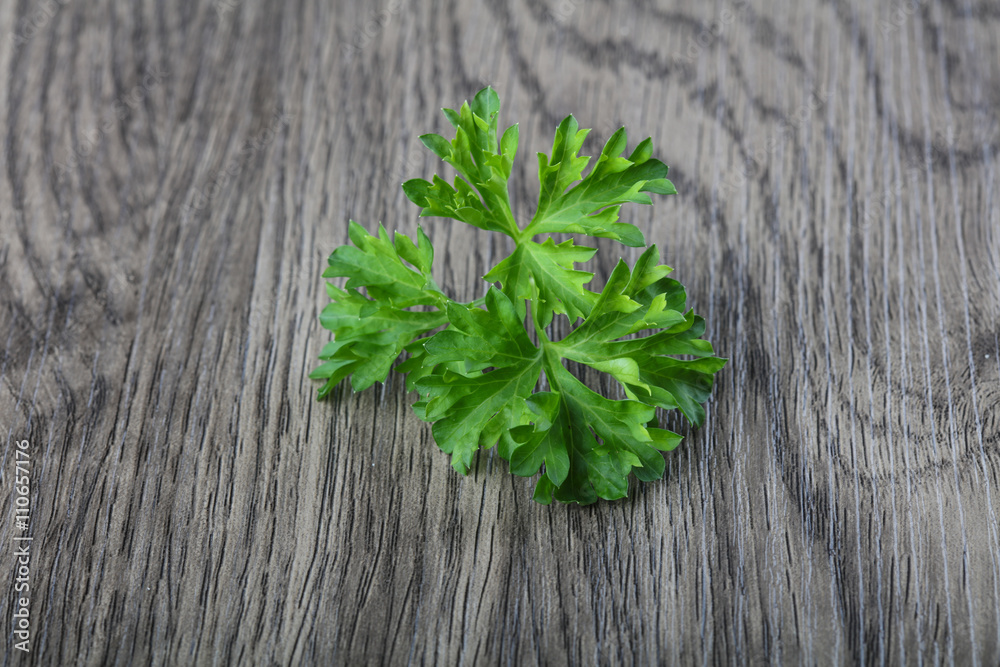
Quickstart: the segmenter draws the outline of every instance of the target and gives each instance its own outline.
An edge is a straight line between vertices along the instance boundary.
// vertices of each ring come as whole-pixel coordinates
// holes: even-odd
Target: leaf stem
[[[529,311],[528,315],[530,318],[539,341],[540,347],[544,350],[551,342],[537,318],[538,310],[536,306],[536,302],[531,300],[526,300],[526,307]]]
[[[485,304],[485,296],[479,298],[469,302],[460,302],[459,305],[462,305],[468,308],[478,307]]]

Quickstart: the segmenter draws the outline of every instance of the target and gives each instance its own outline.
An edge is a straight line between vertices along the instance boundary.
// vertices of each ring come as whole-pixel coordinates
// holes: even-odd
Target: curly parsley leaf
[[[548,503],[553,496],[561,501],[592,502],[598,498],[615,499],[624,496],[630,472],[643,482],[660,478],[665,467],[661,452],[675,448],[681,436],[656,427],[655,408],[673,400],[673,407],[688,406],[703,388],[689,386],[692,378],[702,379],[707,365],[720,367],[725,361],[712,356],[711,344],[691,338],[693,313],[683,314],[685,297],[682,286],[665,276],[671,269],[657,264],[655,245],[641,256],[632,271],[620,261],[586,320],[560,341],[544,342],[544,369],[552,391],[541,401],[532,402],[534,426],[518,426],[511,430],[507,454],[515,474],[535,475],[544,460],[547,472],[536,488],[536,499]],[[615,377],[622,385],[629,400],[612,400],[595,393],[563,367],[563,359],[574,360]],[[704,358],[693,361],[673,359],[672,354],[697,354]],[[555,478],[547,473],[550,460],[558,460]],[[648,331],[654,332],[638,339],[625,337]],[[568,475],[562,475],[564,461],[568,461]]]
[[[565,468],[557,467],[558,475],[566,474],[562,482],[548,473],[548,460],[557,458],[552,454],[546,460],[546,473],[536,485],[535,499],[543,503],[551,502],[553,496],[559,501],[589,504],[600,498],[612,500],[624,497],[627,492],[629,474],[634,471],[640,480],[651,481],[661,477],[666,466],[660,451],[672,450],[680,442],[680,436],[665,430],[649,426],[655,419],[655,408],[634,400],[611,400],[591,390],[556,361],[550,361],[545,368],[555,399],[546,399],[556,405],[548,407],[554,412],[539,418],[532,431],[524,427],[514,430],[510,437],[517,443],[511,454],[512,461],[527,459],[532,449],[559,450],[560,464],[569,463]],[[529,473],[529,465],[511,469],[516,474]]]
[[[419,137],[426,147],[458,172],[453,185],[436,175],[431,182],[421,179],[410,179],[403,184],[403,189],[408,198],[422,208],[422,216],[436,216],[452,218],[485,230],[495,231],[517,237],[519,231],[511,209],[507,185],[518,144],[518,125],[507,128],[498,144],[497,131],[499,99],[493,88],[485,88],[477,94],[471,106],[467,101],[457,112],[446,108],[444,113],[456,130],[455,138],[450,141],[437,134],[427,134]]]
[[[683,313],[686,296],[682,284],[665,276],[669,267],[655,266],[656,246],[651,246],[640,258],[631,274],[624,262],[619,262],[588,319],[553,346],[563,357],[585,364],[613,376],[621,384],[628,397],[668,410],[678,408],[693,425],[701,426],[705,416],[702,406],[710,394],[714,374],[724,366],[725,360],[713,356],[713,348],[709,342],[701,339],[705,328],[704,320],[690,311]],[[657,330],[646,336],[628,339],[622,337],[649,330]],[[697,357],[691,360],[677,359],[678,355]],[[645,284],[649,279],[658,276],[653,283]]]
[[[334,250],[324,277],[346,279],[343,286],[327,285],[331,301],[319,318],[336,336],[319,354],[323,363],[311,376],[323,380],[320,399],[348,376],[357,391],[385,379],[393,363],[405,353],[397,369],[407,375],[407,388],[420,394],[413,411],[432,426],[434,439],[460,473],[467,474],[479,449],[495,448],[516,476],[538,476],[534,497],[538,502],[588,502],[625,497],[631,476],[643,482],[661,478],[666,464],[662,453],[677,448],[682,436],[659,427],[657,409],[678,409],[692,425],[702,425],[715,373],[726,363],[703,338],[705,321],[686,308],[684,287],[668,276],[672,269],[659,264],[655,245],[643,252],[632,268],[620,261],[599,293],[587,288],[594,274],[577,269],[597,252],[568,239],[557,243],[551,234],[583,234],[641,248],[646,243],[638,227],[618,220],[625,203],[650,204],[650,194],[675,194],[664,163],[652,158],[652,142],[647,138],[626,155],[625,128],[614,133],[585,175],[592,158],[579,154],[587,134],[570,115],[558,125],[550,154],[539,153],[539,197],[535,214],[524,228],[517,224],[507,191],[519,140],[517,124],[498,133],[499,97],[488,87],[457,110],[443,110],[456,136],[424,135],[420,141],[456,171],[454,181],[413,179],[403,184],[404,194],[421,208],[421,215],[450,218],[513,238],[514,251],[485,274],[490,286],[482,300],[460,304],[446,296],[432,279],[433,248],[421,229],[415,241],[398,233],[392,241],[380,224],[377,236],[350,222],[351,244]],[[602,397],[566,368],[570,360],[616,380],[625,398]],[[550,340],[546,332],[555,314],[564,314],[576,326],[561,340]]]
[[[483,278],[488,281],[501,283],[507,295],[521,304],[537,293],[536,308],[543,328],[550,323],[553,313],[564,313],[573,321],[588,314],[597,295],[583,287],[594,277],[592,273],[575,269],[575,264],[587,261],[594,255],[596,249],[574,245],[572,238],[557,244],[549,237],[541,244],[529,241],[520,244],[514,252],[498,264]]]
[[[491,88],[485,88],[458,110],[443,110],[456,132],[452,141],[436,134],[422,135],[421,142],[458,172],[452,184],[435,175],[431,181],[413,178],[402,185],[408,198],[422,208],[421,215],[452,218],[486,230],[504,233],[516,241],[516,249],[484,277],[487,281],[499,283],[521,313],[534,285],[538,290],[540,319],[546,326],[555,312],[567,315],[571,321],[585,317],[596,296],[584,287],[593,275],[576,269],[576,264],[588,261],[596,251],[568,241],[556,244],[550,237],[536,243],[535,236],[550,234],[583,234],[599,238],[611,238],[633,247],[645,246],[643,235],[635,225],[618,222],[620,209],[624,203],[651,204],[649,193],[675,194],[674,186],[665,178],[668,167],[652,157],[652,141],[648,138],[637,145],[626,159],[627,134],[622,127],[609,139],[589,174],[582,175],[592,158],[578,155],[589,130],[580,130],[574,116],[568,116],[557,128],[551,154],[538,153],[540,186],[538,208],[531,222],[521,230],[510,207],[508,184],[518,143],[517,124],[508,128],[498,142],[499,97]]]
[[[531,343],[510,299],[492,287],[485,298],[486,310],[453,304],[447,313],[452,326],[426,340],[423,364],[438,368],[417,381],[415,387],[422,398],[414,408],[421,419],[434,422],[433,433],[439,448],[452,455],[452,464],[459,472],[466,473],[477,450],[494,446],[504,432],[525,422],[528,409],[526,401],[537,383],[541,372],[541,351]],[[449,367],[448,362],[465,364],[465,370]]]
[[[420,230],[417,243],[397,232],[394,243],[380,224],[378,236],[373,236],[352,220],[349,224],[349,236],[354,245],[341,246],[332,253],[323,276],[327,278],[348,278],[343,288],[328,284],[326,289],[331,301],[320,314],[321,326],[336,333],[335,340],[325,345],[318,357],[324,362],[310,374],[310,378],[326,380],[318,395],[321,399],[349,375],[353,389],[359,392],[377,381],[385,381],[392,364],[410,342],[447,323],[446,308],[452,301],[438,289],[430,274],[433,255],[431,243]],[[413,306],[433,306],[436,311],[413,311]],[[414,268],[407,267],[403,260],[411,263]]]
[[[606,143],[596,163],[586,177],[581,174],[591,158],[577,155],[589,130],[580,130],[574,116],[568,116],[557,128],[551,155],[539,154],[539,178],[541,183],[538,210],[524,233],[530,236],[547,233],[579,233],[596,237],[616,239],[628,246],[641,247],[646,244],[640,230],[632,225],[618,222],[620,206],[626,203],[652,204],[649,192],[666,195],[676,194],[675,188],[666,178],[668,167],[652,157],[652,141],[648,138],[637,145],[628,158],[621,157],[626,148],[627,136],[624,128],[618,129]]]

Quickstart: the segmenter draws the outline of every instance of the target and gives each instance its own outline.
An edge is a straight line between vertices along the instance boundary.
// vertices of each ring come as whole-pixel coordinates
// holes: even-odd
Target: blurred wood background
[[[0,590],[5,645],[0,664],[735,664],[997,664],[1000,659],[1000,122],[1000,7],[984,0],[713,2],[693,8],[658,0],[350,1],[82,2],[15,0],[0,7],[0,448]],[[628,500],[585,507],[535,505],[529,480],[514,478],[492,453],[481,453],[474,473],[460,478],[415,416],[400,379],[359,394],[341,390],[321,404],[307,375],[330,334],[319,327],[325,257],[346,239],[347,220],[415,233],[418,211],[399,190],[400,181],[439,169],[416,136],[446,129],[440,106],[457,106],[487,83],[502,95],[501,124],[520,123],[522,141],[513,192],[520,215],[531,214],[537,151],[549,148],[557,121],[570,112],[594,132],[585,147],[592,154],[620,123],[637,139],[651,135],[681,194],[624,212],[659,246],[729,365],[720,373],[705,428],[686,433],[662,481],[633,487]],[[508,249],[488,234],[448,220],[421,221],[435,245],[437,281],[463,300],[483,294],[481,276]],[[27,439],[31,458],[31,654],[14,650],[14,449]],[[618,257],[638,254],[608,242],[590,267],[600,286]]]

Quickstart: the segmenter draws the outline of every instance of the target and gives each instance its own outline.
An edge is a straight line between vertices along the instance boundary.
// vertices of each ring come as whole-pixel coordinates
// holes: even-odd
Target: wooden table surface
[[[859,0],[706,3],[695,10],[651,0],[352,1],[82,2],[19,0],[0,7],[0,445],[2,665],[257,664],[934,664],[997,665],[1000,660],[1000,128],[1000,6],[988,0],[905,0],[873,6]],[[583,507],[532,503],[532,480],[513,477],[494,452],[482,452],[468,478],[457,475],[416,416],[399,377],[358,394],[342,388],[320,404],[308,375],[330,333],[319,326],[325,257],[347,239],[347,221],[415,233],[418,213],[398,184],[439,169],[416,135],[447,128],[439,107],[458,105],[488,83],[502,95],[501,124],[520,122],[521,147],[512,190],[519,216],[529,216],[537,190],[535,152],[549,149],[556,123],[569,112],[594,131],[588,154],[621,123],[635,141],[650,134],[680,194],[622,212],[661,248],[728,365],[719,375],[703,429],[666,418],[687,437],[659,482],[633,486],[626,500]],[[421,221],[437,250],[435,277],[459,299],[483,294],[481,275],[509,249],[488,234],[449,220]],[[17,462],[30,462],[27,531],[15,519]],[[600,286],[619,257],[639,254],[608,241],[590,266]],[[29,653],[18,650],[19,598],[28,603]],[[29,590],[18,592],[18,550],[29,544]]]

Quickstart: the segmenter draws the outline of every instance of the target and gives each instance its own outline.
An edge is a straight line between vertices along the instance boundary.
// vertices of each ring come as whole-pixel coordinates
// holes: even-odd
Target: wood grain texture
[[[0,447],[2,664],[747,664],[998,664],[1000,654],[1000,8],[979,0],[716,2],[693,8],[652,0],[344,1],[90,2],[21,0],[0,4]],[[595,131],[590,152],[622,122],[636,139],[650,134],[681,195],[627,213],[674,268],[728,365],[720,375],[705,427],[695,433],[668,417],[687,436],[660,482],[633,487],[625,502],[540,507],[530,501],[531,482],[508,475],[506,463],[485,452],[468,478],[458,477],[411,410],[400,379],[359,394],[340,389],[321,404],[307,375],[328,335],[318,324],[325,256],[346,240],[347,219],[414,233],[418,216],[397,185],[438,168],[416,135],[445,128],[438,108],[458,104],[488,82],[502,94],[502,123],[520,122],[521,152],[513,194],[520,216],[535,195],[533,151],[546,149],[558,120],[569,112]],[[482,294],[481,275],[509,249],[488,234],[444,220],[424,220],[437,252],[436,277],[460,299]],[[13,450],[22,438],[31,442],[32,653],[14,651]],[[638,255],[608,242],[592,265],[600,285],[618,258]]]

